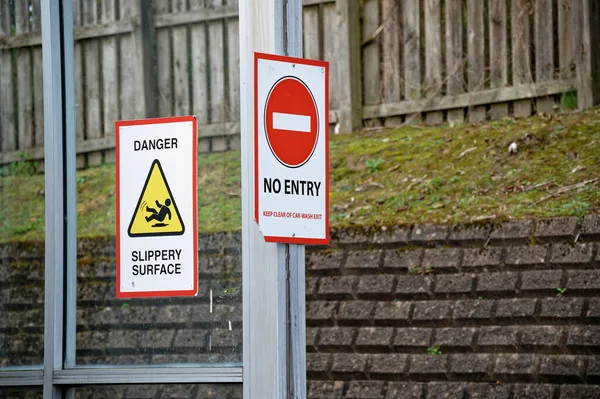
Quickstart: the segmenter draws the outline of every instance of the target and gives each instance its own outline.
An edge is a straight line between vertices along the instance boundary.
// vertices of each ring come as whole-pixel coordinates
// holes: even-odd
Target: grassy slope
[[[369,131],[331,137],[331,226],[371,225],[425,222],[466,222],[476,220],[581,215],[598,210],[600,206],[600,186],[595,181],[576,188],[572,185],[600,177],[600,108],[588,112],[517,120],[510,119],[479,125],[404,128],[392,130]],[[203,232],[239,229],[241,212],[239,151],[199,156],[199,230]],[[0,241],[12,239],[28,240],[42,238],[44,222],[44,179],[42,175],[28,176],[23,164],[13,164],[9,172],[5,167],[0,178]],[[115,227],[115,165],[106,165],[77,173],[78,234],[82,236],[113,235]],[[507,148],[515,140],[520,148],[516,155],[509,155]]]

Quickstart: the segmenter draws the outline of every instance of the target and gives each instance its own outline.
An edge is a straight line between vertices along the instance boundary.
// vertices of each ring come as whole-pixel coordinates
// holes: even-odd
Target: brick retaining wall
[[[365,398],[600,399],[600,214],[580,219],[572,218],[465,226],[421,225],[383,229],[356,229],[333,231],[330,247],[307,247],[307,361],[310,398]],[[78,359],[81,364],[146,364],[199,361],[241,362],[241,265],[239,234],[217,234],[200,238],[200,291],[198,299],[115,300],[114,242],[110,240],[79,241],[78,294]],[[0,244],[0,306],[5,316],[0,325],[0,363],[40,363],[42,354],[43,287],[41,254],[44,245]],[[557,288],[567,289],[560,297]]]
[[[380,398],[524,398],[547,399],[600,398],[600,273],[598,249],[600,218],[594,215],[578,222],[577,218],[510,222],[492,226],[447,226],[427,225],[338,235],[328,251],[312,250],[308,252],[307,314],[309,397]],[[557,288],[567,288],[566,292],[557,298]]]

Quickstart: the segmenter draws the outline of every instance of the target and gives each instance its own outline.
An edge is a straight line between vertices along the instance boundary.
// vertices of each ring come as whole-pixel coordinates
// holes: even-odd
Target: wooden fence
[[[553,113],[571,93],[577,93],[582,106],[589,106],[593,101],[585,97],[585,89],[578,93],[577,73],[591,50],[583,31],[585,18],[590,16],[590,0],[382,0],[365,0],[362,12],[361,40],[362,70],[362,119],[368,124],[396,125],[407,121],[432,123],[469,121],[476,122],[508,116],[528,116],[535,112]]]
[[[538,112],[551,113],[577,100],[579,107],[589,106],[599,101],[600,7],[596,0],[304,0],[304,57],[330,61],[330,121],[347,131],[365,126],[393,126],[405,123],[477,122],[511,115],[524,117]],[[122,119],[194,114],[199,118],[199,152],[221,151],[239,147],[239,52],[237,0],[74,0],[76,112],[78,168],[114,161],[114,121]],[[43,114],[40,0],[0,1],[0,166],[26,157],[43,159]]]

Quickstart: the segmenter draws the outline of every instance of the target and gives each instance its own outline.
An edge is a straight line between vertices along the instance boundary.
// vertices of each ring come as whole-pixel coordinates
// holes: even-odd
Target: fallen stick
[[[535,190],[539,188],[546,187],[551,185],[554,184],[554,181],[548,181],[546,182],[540,183],[527,187],[521,191],[523,192],[527,192]]]
[[[460,153],[460,154],[456,159],[458,160],[462,158],[467,154],[471,152],[476,150],[477,148],[478,147],[474,147],[467,149]]]
[[[561,194],[574,190],[579,189],[591,184],[598,182],[600,178],[595,178],[571,185],[569,186],[563,187],[548,195],[544,197],[532,205],[534,206],[549,199]]]

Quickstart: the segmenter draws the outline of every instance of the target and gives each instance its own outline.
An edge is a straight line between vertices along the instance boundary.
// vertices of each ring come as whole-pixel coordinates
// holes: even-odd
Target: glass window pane
[[[43,394],[41,389],[33,388],[21,388],[15,387],[17,388],[0,388],[0,399],[43,399]]]
[[[172,398],[225,399],[241,399],[243,395],[241,384],[183,384],[173,385],[157,384],[155,385],[125,385],[91,386],[76,388],[75,393],[75,398],[79,399],[96,398],[118,399],[119,398]]]
[[[200,363],[242,363],[242,353],[241,256],[234,251],[241,245],[238,235],[219,235],[208,254],[208,236],[201,235],[200,240],[201,253],[199,257],[199,292],[197,297],[182,298],[130,299],[115,299],[115,272],[114,243],[91,238],[80,241],[80,248],[89,246],[92,252],[80,252],[78,271],[77,336],[77,363],[82,365],[99,364],[131,364]],[[98,241],[108,246],[104,250],[98,245]],[[222,248],[226,253],[213,252]]]
[[[205,6],[205,0],[192,0],[188,2],[154,1],[153,18],[140,24],[128,22],[140,18],[139,1],[119,0],[104,3],[99,8],[97,0],[74,1],[76,120],[78,139],[77,207],[78,223],[77,314],[76,365],[206,363],[237,366],[242,362],[241,221],[239,130],[239,97],[238,22],[231,12],[238,2],[229,1],[227,6]],[[116,210],[115,121],[192,114],[197,116],[199,134],[198,149],[198,257],[199,290],[197,297],[135,299],[116,299],[115,214]],[[171,14],[188,14],[193,16],[187,24],[174,24]],[[214,7],[223,8],[223,18],[206,20],[203,16],[205,11],[215,15]],[[100,23],[108,29],[90,29]],[[141,194],[144,182],[138,182]],[[149,170],[151,165],[139,165]]]
[[[39,35],[41,22],[39,1],[15,0],[0,2],[0,38],[3,44],[0,50],[0,367],[39,365],[43,363],[44,229],[43,116],[42,61],[41,45],[25,46],[21,40],[25,35]]]

